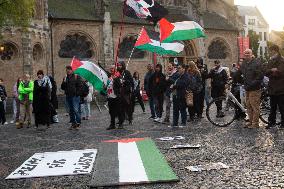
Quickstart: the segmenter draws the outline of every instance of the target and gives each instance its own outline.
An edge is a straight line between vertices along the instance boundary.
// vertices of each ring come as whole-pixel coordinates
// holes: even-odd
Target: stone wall
[[[68,35],[78,34],[86,36],[88,40],[92,43],[92,46],[94,54],[92,58],[93,59],[97,61],[98,59],[101,63],[103,59],[104,61],[103,50],[103,24],[98,22],[97,23],[93,22],[81,21],[66,21],[62,20],[62,21],[58,20],[53,23],[53,29],[52,27],[53,37],[53,54],[54,66],[55,70],[54,70],[56,82],[59,84],[57,85],[61,84],[62,80],[65,75],[65,67],[66,65],[70,65],[72,58],[60,58],[58,54],[58,53],[60,49],[60,44],[65,38]]]
[[[208,48],[211,43],[216,39],[219,39],[223,41],[230,52],[226,59],[220,59],[222,65],[226,66],[230,68],[233,63],[237,63],[238,61],[238,46],[237,42],[238,32],[219,30],[206,30],[206,33],[207,37],[205,40],[205,44],[206,54],[205,63],[207,64],[209,68],[212,68],[214,65],[214,60],[216,59],[209,59],[208,56]]]

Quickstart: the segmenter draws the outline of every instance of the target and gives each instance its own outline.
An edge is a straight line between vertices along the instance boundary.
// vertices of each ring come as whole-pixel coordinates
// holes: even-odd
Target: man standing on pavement
[[[263,73],[263,69],[261,64],[257,59],[253,58],[253,54],[251,49],[248,49],[244,51],[244,60],[241,66],[241,71],[243,75],[244,82],[244,86],[246,93],[246,103],[247,111],[249,118],[249,122],[247,123],[245,127],[250,128],[259,128],[260,105],[261,91],[261,86],[264,75]]]
[[[70,130],[75,129],[79,129],[81,122],[80,103],[80,94],[82,90],[83,84],[82,78],[79,76],[74,74],[71,66],[66,66],[66,72],[67,76],[66,77],[65,76],[61,85],[61,89],[65,91],[66,98],[66,102],[67,102],[69,108],[69,112],[70,120],[72,124],[70,128],[69,127]]]
[[[276,122],[276,116],[277,106],[278,106],[281,116],[281,124],[280,128],[284,130],[284,84],[283,86],[284,80],[284,59],[281,55],[279,47],[276,45],[272,45],[269,49],[271,53],[271,58],[266,68],[266,76],[268,76],[269,77],[268,90],[270,97],[270,108],[269,123],[267,127],[268,128],[275,126]]]
[[[171,98],[172,94],[172,90],[171,87],[179,77],[179,74],[176,68],[177,65],[174,64],[174,62],[170,62],[167,69],[166,82],[166,87],[165,98],[166,108],[165,117],[163,121],[166,124],[170,123],[170,111],[172,102]]]
[[[151,117],[148,119],[154,119],[156,118],[156,114],[154,106],[153,95],[152,97],[152,92],[149,88],[149,80],[152,75],[153,75],[154,71],[153,66],[152,64],[148,64],[147,67],[148,72],[145,74],[144,79],[144,90],[145,90],[149,100],[149,104],[151,113]]]
[[[211,78],[211,95],[214,99],[225,95],[225,87],[228,81],[228,77],[227,73],[225,69],[221,64],[219,60],[215,60],[214,62],[215,66],[214,68],[210,70],[209,75],[208,73],[207,78]],[[222,109],[222,103],[216,102],[217,109],[217,113],[216,117],[219,118],[224,117],[224,113]]]
[[[34,86],[34,82],[30,79],[30,75],[29,74],[25,74],[23,78],[23,81],[20,82],[18,90],[19,95],[20,107],[20,116],[19,125],[17,125],[17,129],[19,129],[23,127],[24,122],[25,120],[27,124],[27,128],[29,128],[31,123],[32,110],[33,94]]]

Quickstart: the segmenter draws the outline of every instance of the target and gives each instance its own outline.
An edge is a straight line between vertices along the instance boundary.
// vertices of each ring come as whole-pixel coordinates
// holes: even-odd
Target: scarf
[[[49,88],[52,89],[52,85],[48,76],[44,76],[42,79],[38,79],[38,85],[41,87],[46,87],[48,85]]]

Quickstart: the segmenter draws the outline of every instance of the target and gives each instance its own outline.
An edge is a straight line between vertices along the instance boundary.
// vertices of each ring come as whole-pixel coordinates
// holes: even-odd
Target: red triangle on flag
[[[128,143],[141,141],[146,139],[144,138],[131,138],[129,139],[125,139],[111,140],[105,141],[103,142],[110,143]]]
[[[175,27],[174,25],[164,18],[163,18],[159,21],[160,29],[160,40],[161,42],[170,36]]]
[[[135,44],[135,48],[137,46],[140,46],[151,42],[151,40],[147,32],[143,27],[140,33],[140,35],[137,40]]]
[[[84,64],[78,59],[74,58],[73,58],[71,62],[71,66],[73,71],[74,71],[78,68]]]

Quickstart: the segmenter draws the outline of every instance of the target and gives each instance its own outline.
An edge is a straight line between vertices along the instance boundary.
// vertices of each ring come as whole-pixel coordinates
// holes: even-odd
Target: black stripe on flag
[[[100,147],[98,151],[98,155],[95,162],[95,169],[90,185],[91,187],[95,187],[110,186],[117,185],[119,182],[119,170],[118,149],[118,143],[101,143]]]

